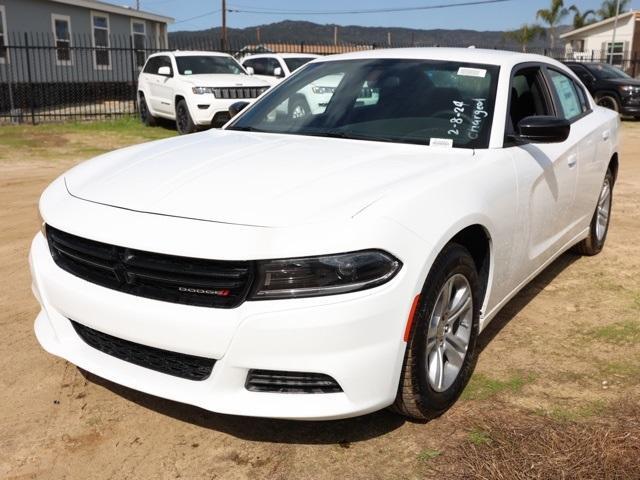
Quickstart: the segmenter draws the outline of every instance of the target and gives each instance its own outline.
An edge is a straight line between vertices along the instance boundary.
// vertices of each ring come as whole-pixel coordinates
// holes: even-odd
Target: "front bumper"
[[[34,293],[43,308],[35,320],[36,336],[44,349],[106,379],[157,396],[198,406],[214,412],[263,417],[305,419],[333,419],[363,414],[389,406],[395,398],[405,347],[402,335],[415,286],[409,269],[403,269],[389,284],[367,291],[337,296],[306,299],[246,302],[237,308],[229,310],[187,306],[152,300],[118,292],[89,283],[62,270],[54,263],[42,233],[33,240],[30,258]],[[157,348],[217,359],[211,375],[207,380],[193,381],[164,374],[112,357],[89,346],[75,332],[69,319],[110,335]],[[344,390],[340,393],[303,394],[251,392],[244,387],[249,369],[260,369],[322,373],[333,377]]]
[[[245,101],[251,103],[256,99],[219,99],[210,94],[204,94],[202,95],[193,95],[189,104],[190,113],[195,124],[202,126],[208,126],[212,125],[219,127],[226,124],[215,121],[221,119],[225,115],[229,115],[228,108],[234,103],[240,101]]]

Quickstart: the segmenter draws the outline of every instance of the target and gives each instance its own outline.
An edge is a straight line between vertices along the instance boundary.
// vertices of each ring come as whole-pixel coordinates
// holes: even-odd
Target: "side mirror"
[[[284,75],[284,73],[281,67],[276,67],[273,71],[273,75],[276,77],[283,77]]]
[[[234,117],[249,105],[249,102],[243,101],[237,101],[239,102],[235,102],[229,106],[228,110],[231,118],[233,118]]]
[[[245,69],[248,75],[254,75],[255,73],[254,68],[252,67],[245,67]]]
[[[171,69],[171,68],[167,66],[163,66],[159,68],[157,74],[163,76],[170,77],[172,76]]]
[[[550,116],[531,116],[523,118],[518,124],[517,127],[518,134],[513,137],[518,141],[525,143],[560,143],[565,141],[568,137],[570,133],[570,122],[567,120]]]

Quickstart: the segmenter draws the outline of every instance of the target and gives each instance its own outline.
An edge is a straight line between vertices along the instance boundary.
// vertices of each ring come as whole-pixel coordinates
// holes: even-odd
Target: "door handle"
[[[609,130],[605,130],[602,134],[602,137],[603,141],[607,141],[608,140],[610,136],[610,132]]]
[[[568,156],[567,161],[569,168],[574,168],[577,162],[577,154],[572,154]]]

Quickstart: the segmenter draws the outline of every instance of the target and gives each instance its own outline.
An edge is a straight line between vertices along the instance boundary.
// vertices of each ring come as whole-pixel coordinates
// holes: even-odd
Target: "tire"
[[[601,188],[595,210],[590,224],[588,237],[576,244],[573,249],[576,253],[587,256],[592,256],[601,252],[606,241],[610,222],[614,183],[615,179],[612,170],[608,169]]]
[[[144,94],[140,93],[139,100],[139,108],[140,118],[143,124],[149,127],[153,127],[157,125],[157,118],[152,115],[149,110],[145,99]]]
[[[177,130],[180,135],[184,135],[196,132],[197,128],[190,114],[186,101],[182,99],[177,102],[176,108],[176,124]]]
[[[459,244],[452,243],[447,245],[437,258],[425,282],[417,308],[406,352],[396,399],[391,408],[398,413],[415,420],[429,420],[442,414],[455,403],[469,381],[477,360],[476,343],[478,334],[481,297],[480,283],[475,264],[468,250]],[[449,328],[441,329],[441,325],[446,325],[448,321],[438,322],[444,304],[441,300],[453,291],[453,299],[446,302],[445,319],[451,311],[457,311],[452,306],[459,306],[465,288],[471,304],[458,310],[458,315]],[[445,353],[441,356],[444,375],[438,375],[437,362],[438,354],[443,348]],[[461,347],[460,338],[468,335],[466,350]],[[457,338],[458,349],[452,349],[450,337]],[[454,355],[455,351],[463,352],[463,360]],[[453,357],[458,358],[458,362],[452,362]],[[451,284],[453,289],[445,290]],[[446,378],[446,371],[451,375]]]
[[[620,104],[616,97],[612,95],[608,94],[601,94],[596,97],[596,104],[603,107],[608,108],[617,112],[620,112]]]
[[[302,97],[298,97],[293,100],[289,108],[289,116],[293,119],[301,119],[307,117],[311,112],[310,108],[307,101]]]

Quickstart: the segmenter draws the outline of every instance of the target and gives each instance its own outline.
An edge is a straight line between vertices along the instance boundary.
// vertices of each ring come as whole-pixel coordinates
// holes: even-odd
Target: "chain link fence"
[[[0,123],[32,123],[92,120],[134,115],[137,111],[137,79],[148,55],[163,50],[155,48],[137,49],[131,36],[109,36],[108,47],[95,47],[90,36],[74,36],[67,42],[56,42],[51,34],[24,33],[10,35],[5,39],[6,45],[0,45]],[[326,55],[382,48],[437,47],[446,45],[397,44],[297,43],[273,41],[252,44],[224,43],[214,37],[169,42],[169,50],[225,51],[240,59],[248,54],[270,52],[283,53],[287,52]],[[538,53],[564,61],[608,61],[607,51],[573,52],[562,48],[551,51],[547,49],[530,49],[528,53]],[[635,77],[639,72],[638,59],[616,56],[613,62]],[[451,44],[445,46],[467,46]]]

